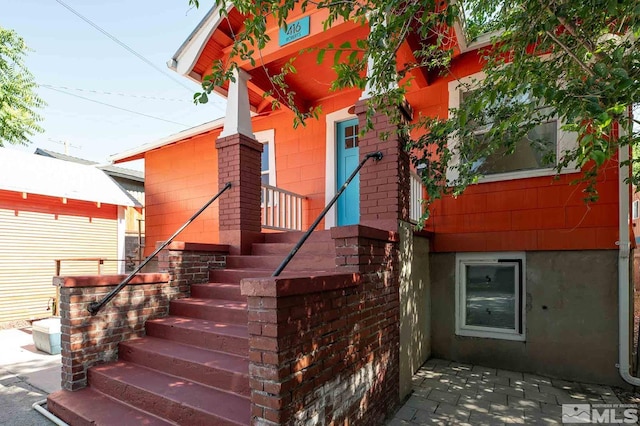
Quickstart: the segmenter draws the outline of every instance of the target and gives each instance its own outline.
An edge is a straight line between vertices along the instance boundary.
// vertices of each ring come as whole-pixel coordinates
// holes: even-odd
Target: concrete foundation
[[[563,379],[594,383],[623,386],[616,367],[618,355],[617,250],[593,250],[589,251],[551,251],[526,253],[526,342],[459,336],[455,335],[455,253],[430,254],[431,292],[432,356],[503,369],[542,374]]]
[[[426,237],[414,234],[412,225],[406,222],[400,222],[400,315],[400,398],[407,396],[412,390],[412,376],[431,355],[430,274],[428,261],[429,255],[429,241]]]

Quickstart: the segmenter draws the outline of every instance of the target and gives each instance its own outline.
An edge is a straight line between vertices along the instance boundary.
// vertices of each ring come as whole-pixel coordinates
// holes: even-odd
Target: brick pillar
[[[372,118],[374,128],[359,139],[359,152],[361,161],[367,153],[378,151],[383,152],[383,158],[380,162],[368,161],[360,171],[360,224],[390,231],[398,231],[398,220],[409,221],[410,175],[409,156],[404,147],[405,142],[398,132],[397,126],[391,123],[385,113],[376,113]],[[356,102],[355,112],[359,120],[360,129],[366,128],[367,99]],[[381,133],[389,134],[385,141],[381,137]]]
[[[232,187],[219,198],[220,242],[229,245],[231,254],[250,254],[251,243],[260,241],[261,235],[261,203],[260,198],[261,176],[261,153],[263,149],[262,144],[250,137],[239,133],[220,138],[215,142],[218,150],[218,178],[220,190],[227,182],[231,182]]]

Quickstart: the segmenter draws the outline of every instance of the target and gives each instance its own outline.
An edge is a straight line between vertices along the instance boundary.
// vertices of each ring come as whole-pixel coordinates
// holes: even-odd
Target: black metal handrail
[[[360,170],[369,159],[373,157],[376,161],[380,161],[383,157],[383,154],[379,151],[367,154],[359,164],[334,196],[331,201],[327,204],[323,210],[287,256],[272,275],[272,277],[277,277],[281,273],[296,254],[304,243],[337,200]]]
[[[172,242],[175,237],[181,232],[207,208],[227,190],[232,186],[231,183],[226,183],[224,187],[212,198],[206,203],[195,213],[171,236],[151,254],[140,263],[122,282],[105,296],[101,301],[90,303],[87,309],[94,316],[101,308],[118,294],[133,278],[150,261],[163,249]]]

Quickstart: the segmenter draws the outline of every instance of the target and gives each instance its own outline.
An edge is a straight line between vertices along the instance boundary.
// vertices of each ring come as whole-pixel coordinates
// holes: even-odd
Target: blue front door
[[[336,124],[337,158],[337,186],[336,191],[339,190],[346,180],[357,166],[359,162],[358,133],[358,119],[351,119],[351,120],[340,122]],[[337,202],[337,225],[341,226],[355,224],[359,222],[360,213],[359,204],[359,194],[360,188],[358,174],[351,182],[344,193],[340,196]]]

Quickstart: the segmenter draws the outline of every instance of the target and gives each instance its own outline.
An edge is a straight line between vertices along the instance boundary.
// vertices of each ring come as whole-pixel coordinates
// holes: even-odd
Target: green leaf
[[[589,155],[590,158],[595,162],[598,167],[602,166],[606,159],[606,155],[603,151],[592,150]]]
[[[608,75],[608,71],[607,67],[603,63],[599,62],[595,64],[593,68],[595,73],[602,77],[604,77]]]
[[[326,53],[326,49],[320,49],[317,55],[316,61],[318,65],[322,64]]]

